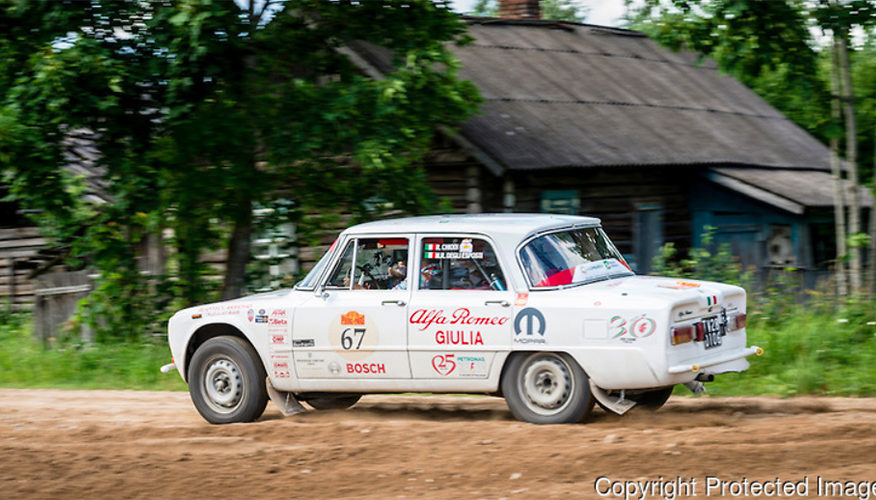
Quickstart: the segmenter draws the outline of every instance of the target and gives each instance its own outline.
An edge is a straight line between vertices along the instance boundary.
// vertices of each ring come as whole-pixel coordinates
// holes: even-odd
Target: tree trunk
[[[844,103],[844,115],[846,127],[846,157],[848,168],[848,178],[851,188],[849,207],[849,235],[858,235],[861,231],[859,194],[858,189],[857,144],[857,134],[855,114],[854,92],[852,86],[847,44],[848,30],[841,30],[835,38],[837,46],[839,59],[839,67],[843,82],[842,86],[843,92],[842,99]],[[862,248],[856,244],[852,244],[850,249],[850,283],[852,292],[862,292]]]
[[[843,182],[839,156],[839,139],[835,134],[830,139],[830,160],[831,170],[834,182],[834,207],[836,246],[836,260],[835,264],[836,272],[837,290],[839,295],[843,296],[848,294],[845,259],[846,251],[845,204],[843,190]],[[831,48],[831,84],[832,88],[831,107],[831,119],[837,124],[841,121],[840,110],[840,85],[839,66],[836,34],[834,34],[834,41]]]
[[[252,202],[249,198],[240,203],[238,212],[228,246],[228,255],[226,265],[226,271],[222,293],[222,299],[227,300],[240,297],[244,291],[246,267],[249,260],[253,222],[252,215]]]

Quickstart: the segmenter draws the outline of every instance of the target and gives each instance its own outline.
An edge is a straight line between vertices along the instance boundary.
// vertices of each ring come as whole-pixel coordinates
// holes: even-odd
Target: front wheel
[[[594,404],[594,398],[590,390],[588,377],[574,359],[563,353],[537,352],[516,354],[509,362],[502,380],[502,390],[509,408],[514,416],[520,420],[537,424],[557,424],[578,422],[589,414]]]
[[[197,410],[209,423],[218,424],[253,421],[262,414],[266,406],[268,397],[265,384],[266,374],[261,361],[252,346],[238,337],[220,336],[208,340],[197,349],[192,358],[188,377],[190,395]]]

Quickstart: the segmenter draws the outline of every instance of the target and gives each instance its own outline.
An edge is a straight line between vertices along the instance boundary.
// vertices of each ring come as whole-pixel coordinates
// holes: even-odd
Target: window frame
[[[356,264],[359,252],[358,243],[361,240],[400,239],[407,239],[408,250],[407,265],[410,270],[412,259],[411,251],[412,242],[416,240],[416,235],[411,233],[377,233],[373,234],[366,234],[348,235],[343,242],[337,255],[333,257],[333,261],[329,271],[325,273],[319,281],[319,289],[329,291],[352,291],[356,292],[367,291],[397,291],[391,288],[389,289],[357,289],[353,286],[356,280]],[[351,279],[349,287],[337,287],[333,286],[328,283],[342,261],[347,249],[350,244],[354,245],[352,259],[353,264],[351,275]]]
[[[461,291],[462,292],[508,292],[513,291],[514,287],[512,278],[507,271],[510,267],[503,263],[504,259],[500,251],[497,251],[498,246],[494,240],[486,234],[480,233],[467,233],[448,231],[450,232],[422,233],[418,233],[416,240],[416,257],[414,262],[417,275],[416,284],[411,289],[416,293],[423,292],[427,293],[436,292]],[[496,290],[492,288],[484,289],[420,289],[420,282],[421,277],[420,270],[422,267],[424,251],[424,240],[433,238],[460,239],[470,238],[482,240],[489,244],[496,258],[497,264],[502,274],[502,280],[506,290]]]

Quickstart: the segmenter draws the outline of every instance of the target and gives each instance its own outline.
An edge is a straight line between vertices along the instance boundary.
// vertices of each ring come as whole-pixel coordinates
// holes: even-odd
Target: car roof
[[[423,216],[369,222],[353,226],[347,229],[345,233],[369,234],[380,233],[423,233],[446,232],[481,233],[489,235],[520,238],[527,235],[551,229],[573,226],[591,226],[601,224],[598,218],[567,215],[549,214],[492,213],[494,214],[462,214]]]

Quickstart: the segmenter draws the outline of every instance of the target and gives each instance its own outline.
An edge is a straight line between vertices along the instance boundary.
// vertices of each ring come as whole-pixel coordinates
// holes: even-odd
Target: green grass
[[[14,388],[124,389],[143,390],[187,390],[187,386],[176,371],[164,375],[159,371],[160,367],[170,362],[171,355],[166,343],[153,342],[94,345],[56,345],[50,349],[44,348],[42,344],[32,339],[30,325],[7,321],[0,325],[0,386]]]
[[[787,396],[813,394],[844,396],[876,396],[876,312],[869,302],[836,308],[830,306],[794,306],[769,320],[750,308],[749,345],[760,345],[766,353],[761,357],[750,357],[751,368],[744,373],[720,375],[708,386],[709,394],[716,396],[755,395],[772,395]],[[0,321],[0,386],[26,388],[124,389],[151,390],[186,390],[187,386],[176,373],[162,374],[158,368],[170,361],[170,351],[164,342],[153,342],[88,345],[57,344],[49,350],[31,338],[29,325],[20,321]],[[677,394],[691,394],[684,387],[677,387]]]
[[[870,304],[864,303],[831,313],[812,311],[798,305],[780,321],[758,321],[747,329],[749,345],[758,345],[765,350],[763,357],[750,357],[751,368],[745,372],[717,376],[715,381],[707,385],[710,394],[720,396],[766,394],[784,396],[815,394],[838,396],[876,396],[876,317]]]

